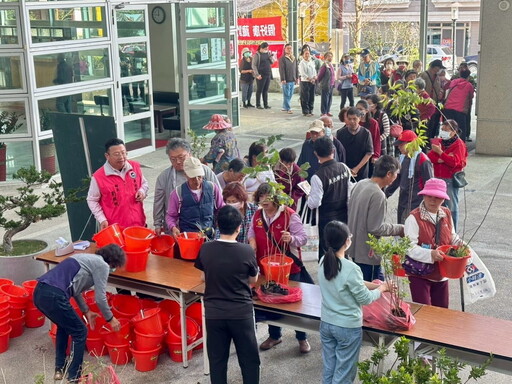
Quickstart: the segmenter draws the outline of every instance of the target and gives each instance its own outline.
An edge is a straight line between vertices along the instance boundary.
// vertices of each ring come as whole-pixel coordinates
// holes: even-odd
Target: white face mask
[[[331,137],[332,133],[332,129],[328,127],[325,127],[325,134],[327,137]]]
[[[451,135],[449,131],[440,130],[439,135],[440,138],[444,140],[447,140],[451,138]]]
[[[234,203],[226,203],[226,204],[231,206],[239,210],[242,208],[243,204],[242,202],[238,202]]]

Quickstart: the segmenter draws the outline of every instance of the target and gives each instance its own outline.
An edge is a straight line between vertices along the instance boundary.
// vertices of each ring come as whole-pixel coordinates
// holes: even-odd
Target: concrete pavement
[[[512,235],[510,220],[512,201],[512,179],[511,158],[479,156],[471,151],[466,172],[469,185],[461,196],[460,226],[464,236],[484,261],[493,275],[498,290],[496,297],[467,306],[465,311],[512,320],[512,306],[509,292],[512,287],[509,274],[512,269],[510,250]],[[285,138],[275,147],[293,147],[299,154],[304,135],[310,122],[318,117],[318,110],[315,117],[306,118],[301,115],[296,94],[291,102],[295,113],[289,115],[281,111],[281,94],[270,94],[270,110],[242,109],[241,114],[241,127],[236,132],[241,153],[246,154],[252,142],[272,135],[283,134]],[[12,340],[10,350],[0,355],[0,383],[33,383],[36,375],[46,372],[47,378],[45,383],[52,383],[54,351],[46,327],[27,330],[23,336]],[[272,350],[261,353],[262,367],[261,383],[319,383],[321,379],[321,347],[318,334],[311,334],[309,338],[313,351],[306,355],[300,355],[293,331],[286,329],[282,343]],[[161,355],[157,369],[147,373],[136,372],[132,363],[116,369],[123,384],[168,383],[185,384],[210,382],[202,373],[202,352],[195,352],[187,370],[178,363],[171,362],[167,355]],[[144,166],[143,171],[151,186],[150,193],[145,202],[148,224],[152,225],[153,188],[158,174],[170,165],[163,148],[136,159]],[[70,238],[66,216],[62,216],[49,222],[36,223],[17,238],[42,238],[52,244],[59,236]],[[232,350],[229,367],[229,383],[241,383],[236,356]],[[492,372],[478,382],[485,384],[510,383],[510,377]],[[452,281],[450,286],[451,294],[451,308],[460,309],[458,283]],[[394,222],[396,215],[397,196],[393,196],[388,203],[388,221]],[[267,338],[266,326],[260,325],[257,330],[259,343]],[[362,358],[368,357],[374,348],[366,344],[362,350]],[[15,188],[10,184],[0,186],[0,193],[5,194]],[[311,275],[316,276],[316,262],[307,262]],[[334,96],[334,104],[339,103],[339,97]],[[335,119],[335,128],[341,124]],[[109,362],[108,358],[103,358],[103,362]],[[503,342],[507,342],[506,334]]]

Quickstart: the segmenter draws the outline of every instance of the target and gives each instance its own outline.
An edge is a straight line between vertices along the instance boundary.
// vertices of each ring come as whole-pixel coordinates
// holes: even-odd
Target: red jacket
[[[428,154],[434,168],[434,176],[437,178],[449,179],[453,177],[454,173],[461,171],[465,168],[468,155],[467,149],[465,143],[458,137],[456,141],[447,147],[441,145],[443,153],[440,155],[431,150]],[[440,159],[444,162],[439,162]]]
[[[124,180],[120,177],[116,175],[111,175],[107,176],[103,166],[98,169],[93,175],[97,183],[101,193],[101,197],[99,202],[109,224],[118,223],[121,227],[138,226],[146,226],[146,219],[142,202],[137,202],[134,197],[142,184],[142,172],[139,163],[133,161],[129,161],[133,169],[127,173]]]
[[[417,107],[420,112],[420,119],[423,120],[428,120],[432,117],[436,110],[436,108],[433,102],[434,101],[431,102],[426,104],[422,103],[418,104]],[[423,98],[424,99],[430,99],[430,95],[425,91],[424,90],[419,93],[419,96]]]
[[[253,218],[253,225],[257,249],[256,252],[257,261],[261,272],[264,273],[264,270],[261,261],[264,257],[283,252],[284,253],[288,248],[290,246],[281,242],[282,231],[288,230],[291,214],[295,212],[287,206],[286,210],[274,221],[269,225],[269,230],[272,234],[274,238],[279,245],[280,251],[272,240],[267,236],[267,232],[263,224],[262,209],[257,210]],[[300,273],[300,268],[293,262],[290,273],[291,274]],[[300,259],[300,247],[298,258]]]
[[[444,105],[445,109],[454,110],[458,112],[468,113],[471,105],[471,101],[474,95],[474,88],[472,84],[464,78],[458,78],[451,81],[449,85],[449,92]]]
[[[420,216],[420,208],[413,209],[410,214],[415,217],[419,227],[418,245],[427,244],[434,250],[436,246],[445,245],[451,245],[452,237],[452,218],[450,210],[444,206],[440,208],[446,213],[446,217],[441,220],[439,242],[439,244],[435,244],[435,225],[431,222],[422,220]],[[434,272],[428,275],[421,276],[415,275],[414,276],[432,280],[436,280],[439,281],[443,279],[439,271],[439,263],[434,263],[435,268]]]
[[[372,118],[370,118],[370,120],[359,124],[367,128],[370,132],[372,137],[373,149],[373,153],[372,158],[377,159],[381,156],[381,148],[380,129],[378,121]]]

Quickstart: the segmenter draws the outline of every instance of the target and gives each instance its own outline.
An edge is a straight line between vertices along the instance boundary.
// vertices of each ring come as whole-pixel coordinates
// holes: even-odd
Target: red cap
[[[402,133],[395,142],[394,145],[398,146],[399,145],[403,143],[409,143],[417,139],[418,138],[415,132],[411,130],[404,130]]]

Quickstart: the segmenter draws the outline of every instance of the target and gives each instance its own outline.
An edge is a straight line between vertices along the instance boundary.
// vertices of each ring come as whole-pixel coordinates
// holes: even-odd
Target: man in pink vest
[[[138,162],[127,160],[127,152],[123,141],[117,138],[106,141],[105,150],[106,163],[93,174],[88,192],[87,201],[89,207],[99,224],[101,230],[112,224],[117,223],[122,227],[137,226],[146,226],[146,219],[143,204],[148,192],[148,183],[142,174],[141,168]]]

